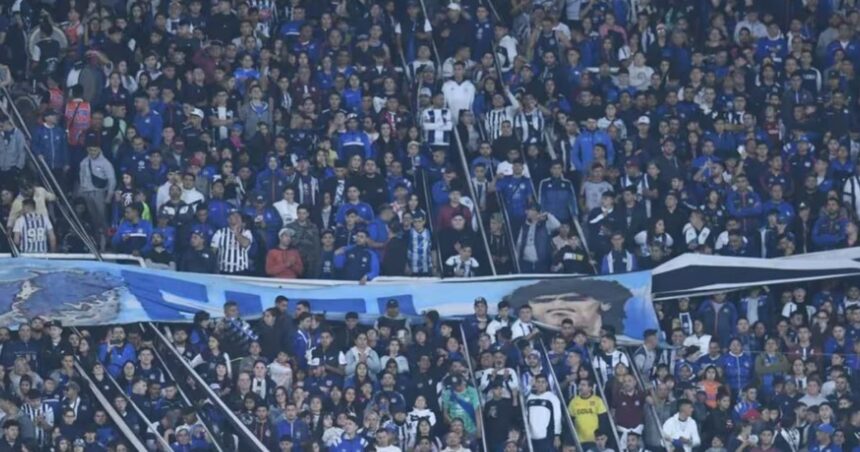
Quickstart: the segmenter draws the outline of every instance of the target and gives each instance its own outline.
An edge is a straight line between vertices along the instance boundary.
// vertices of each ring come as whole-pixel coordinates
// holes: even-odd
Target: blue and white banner
[[[374,283],[362,286],[348,282],[312,288],[300,280],[294,283],[269,280],[264,284],[235,280],[222,276],[185,273],[86,261],[66,261],[17,258],[0,260],[0,326],[14,327],[36,316],[63,321],[64,325],[86,326],[147,321],[170,322],[189,322],[195,312],[203,310],[220,317],[223,303],[229,300],[237,302],[243,317],[258,318],[264,309],[273,306],[276,295],[284,295],[293,301],[308,300],[315,312],[326,312],[333,319],[353,311],[370,319],[383,312],[388,299],[397,299],[404,315],[420,315],[423,311],[436,310],[443,317],[463,316],[473,313],[473,301],[484,296],[493,312],[497,302],[506,298],[514,308],[531,302],[536,320],[551,327],[560,327],[564,319],[571,319],[576,327],[596,336],[603,325],[612,325],[620,338],[641,339],[645,330],[658,327],[651,299],[651,276],[648,272],[596,277],[523,277],[446,280],[410,280]]]

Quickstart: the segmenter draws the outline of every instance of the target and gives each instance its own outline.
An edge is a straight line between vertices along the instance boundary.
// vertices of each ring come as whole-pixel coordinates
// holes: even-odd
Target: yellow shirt
[[[593,395],[585,399],[578,395],[570,401],[568,408],[569,412],[573,418],[577,434],[579,439],[582,443],[595,441],[595,432],[599,426],[599,415],[607,412],[606,408],[601,398]]]

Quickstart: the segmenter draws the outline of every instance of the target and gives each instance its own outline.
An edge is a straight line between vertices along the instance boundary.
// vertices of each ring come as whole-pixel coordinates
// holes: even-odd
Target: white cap
[[[204,112],[199,108],[194,108],[191,113],[192,116],[197,116],[201,118],[204,118]]]
[[[448,6],[448,9],[456,11],[460,11],[462,9],[460,4],[455,2],[451,2]]]
[[[640,116],[637,121],[637,124],[643,124],[650,125],[651,122],[649,117],[642,115],[644,116]]]

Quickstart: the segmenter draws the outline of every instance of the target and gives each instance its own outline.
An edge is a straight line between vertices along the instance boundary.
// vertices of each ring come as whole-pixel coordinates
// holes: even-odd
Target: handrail
[[[120,431],[131,444],[133,448],[139,451],[147,450],[145,446],[140,440],[132,431],[123,418],[119,414],[98,387],[87,374],[77,358],[74,363],[76,369],[78,373],[86,382],[91,392],[102,406],[107,414]]]
[[[484,226],[483,219],[480,212],[479,200],[477,198],[472,181],[468,161],[465,155],[465,149],[458,130],[459,120],[459,111],[456,116],[451,116],[458,118],[455,123],[452,129],[452,134],[455,140],[468,187],[469,193],[475,207],[474,214],[477,218],[478,227],[485,250],[486,257],[492,274],[497,276],[497,272],[492,257]],[[437,74],[441,74],[442,68],[442,62],[439,55],[435,37],[430,39],[437,64]],[[429,18],[424,0],[420,0],[421,6],[425,16]]]
[[[517,256],[516,244],[513,238],[513,233],[510,220],[507,214],[504,201],[501,195],[496,188],[493,190],[503,221],[503,225],[505,229],[505,238],[508,243],[509,251],[509,259],[514,262],[513,266],[517,269],[516,274],[520,274],[520,265]],[[478,121],[477,126],[482,138],[486,141],[488,135],[483,121]],[[488,168],[488,175],[493,184],[497,184],[500,179],[495,173],[495,167],[490,170]],[[486,196],[490,196],[489,191]]]
[[[605,383],[600,372],[594,371],[595,379],[597,383],[602,400],[608,412],[610,410],[610,406],[608,400],[605,388]],[[620,438],[619,438],[615,421],[611,414],[607,417],[609,420],[610,428],[612,431],[612,439],[613,437],[617,448],[621,450]]]
[[[553,384],[550,384],[551,388],[559,399],[562,405],[562,411],[565,413],[561,416],[565,422],[565,424],[569,430],[577,452],[583,452],[583,449],[570,413],[567,408],[568,402],[561,389],[560,381],[551,363],[549,363],[549,354],[542,335],[538,337],[543,356],[546,360],[547,366],[549,369]]]
[[[498,190],[495,191],[506,228],[506,236],[509,242],[511,252],[511,256],[514,262],[514,267],[517,273],[521,273],[521,268],[519,258],[519,252],[517,248],[517,243],[513,235],[512,224],[506,207],[506,203],[503,196]],[[494,179],[498,184],[498,178]]]
[[[576,211],[571,210],[570,212],[573,224],[579,236],[586,254],[588,258],[589,264],[593,269],[595,274],[599,273],[599,269],[593,263],[595,257],[592,256],[585,231],[582,227]],[[555,151],[553,141],[549,134],[549,128],[544,128],[544,140],[547,146],[547,151],[557,159],[558,155]],[[577,194],[574,187],[574,199],[578,201]]]
[[[468,343],[464,328],[461,321],[459,324],[463,347],[468,368],[471,383],[478,394],[479,408],[476,418],[480,419],[480,424],[481,440],[483,448],[482,451],[489,452],[487,445],[486,434],[486,428],[483,416],[483,411],[484,405],[482,395],[476,379]]]
[[[431,237],[435,237],[434,230],[434,224],[435,218],[432,213],[432,193],[427,182],[426,172],[423,167],[419,166],[417,168],[413,168],[412,179],[413,186],[417,191],[420,177],[421,189],[423,193],[423,197],[428,216],[426,224]],[[411,103],[410,107],[414,109],[414,114],[411,115],[413,126],[421,130],[420,122],[418,116],[420,112],[413,79],[410,69],[401,48],[398,51],[405,76],[409,84],[409,89],[405,90],[407,95],[407,100]],[[436,260],[437,270],[440,277],[444,277],[444,259],[441,253],[441,246],[438,240],[433,240],[436,251]],[[419,80],[419,89],[424,84]],[[418,196],[419,202],[422,198],[422,196]]]
[[[644,394],[652,395],[653,391],[653,388],[649,388],[641,374],[641,373],[633,358],[626,349],[621,348],[622,353],[626,355],[630,364],[631,370],[637,381],[637,384]],[[650,415],[658,427],[659,428],[663,427],[659,417],[653,404],[645,402],[646,414]],[[660,441],[662,446],[668,450],[670,445],[666,441],[661,434]],[[642,437],[644,442],[645,434],[644,429]]]
[[[0,223],[0,232],[5,236],[10,247],[10,254],[14,257],[18,257],[20,254],[18,247],[14,240],[14,236],[7,231],[6,226]]]
[[[209,399],[224,413],[226,417],[234,427],[252,446],[258,450],[266,450],[266,446],[255,437],[252,433],[235,415],[230,409],[199,375],[183,358],[179,360],[197,384],[202,387],[207,394]],[[179,356],[178,352],[173,345],[153,323],[147,323],[149,327],[172,354]]]
[[[431,33],[430,41],[433,53],[435,58],[436,64],[435,70],[437,75],[441,74],[442,68],[442,63],[435,40]],[[427,8],[424,0],[420,0],[420,4],[425,20],[429,20],[430,16],[428,14]]]
[[[414,173],[415,182],[418,183],[418,179],[420,178],[421,187],[426,205],[428,218],[426,224],[431,237],[436,237],[436,240],[431,241],[436,251],[438,274],[444,279],[445,273],[444,263],[445,259],[442,255],[441,250],[441,245],[438,239],[438,236],[434,234],[436,216],[434,215],[432,194],[427,181],[427,171],[422,167],[418,167]]]
[[[128,404],[146,425],[148,431],[156,437],[159,444],[167,450],[173,450],[170,445],[159,433],[156,427],[157,424],[152,422],[144,412],[139,408],[134,400],[126,393],[113,376],[109,372],[104,372],[107,378],[117,390],[117,394],[122,395],[126,400]],[[76,327],[72,327],[72,331],[77,335],[82,336],[80,332]]]
[[[482,215],[480,211],[479,199],[477,199],[468,162],[466,158],[463,144],[457,126],[455,126],[453,132],[461,162],[465,174],[466,182],[474,207],[474,213],[477,218],[478,229],[480,233],[486,253],[490,268],[493,275],[497,275],[497,271],[494,263],[492,257]]]
[[[99,251],[95,243],[86,231],[73,209],[63,190],[51,172],[46,162],[42,156],[38,156],[33,152],[29,142],[25,139],[24,146],[25,150],[28,156],[33,162],[36,170],[45,187],[55,194],[59,200],[58,206],[61,213],[74,231],[89,249],[98,257]],[[12,111],[19,122],[19,129],[29,137],[28,140],[32,140],[32,136],[28,128],[9,93],[8,89],[4,87],[2,91],[8,102],[3,112],[11,118],[14,115],[9,115],[9,111]]]
[[[157,361],[161,364],[160,367],[167,374],[168,378],[176,384],[177,391],[185,402],[187,406],[194,406],[191,400],[187,395],[168,365],[156,347],[152,347],[151,349]],[[200,422],[211,441],[209,444],[213,445],[218,452],[223,452],[223,449],[217,441],[215,441],[215,437],[206,422]],[[145,333],[146,331],[142,324],[138,324],[141,332]]]
[[[525,437],[529,452],[535,452],[532,437],[531,439],[530,423],[528,415],[528,411],[526,407],[526,401],[527,397],[522,393],[525,392],[521,390],[517,391],[518,395],[521,414],[523,420],[523,424],[524,436]],[[539,452],[544,452],[542,451],[536,451]]]

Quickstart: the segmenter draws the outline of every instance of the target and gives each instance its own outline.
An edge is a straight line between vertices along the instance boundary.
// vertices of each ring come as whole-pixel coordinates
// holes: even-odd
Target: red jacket
[[[278,247],[268,251],[266,258],[266,273],[268,276],[285,279],[296,279],[304,272],[303,263],[299,253],[296,249],[290,248],[286,250]]]

